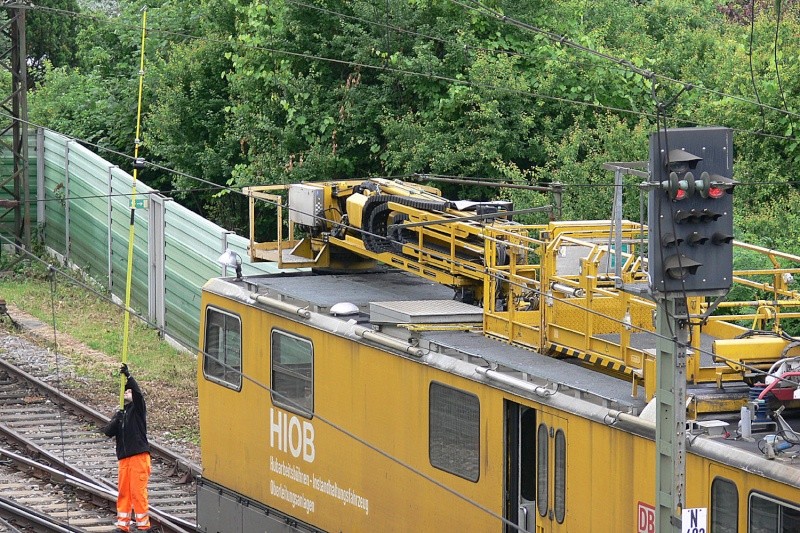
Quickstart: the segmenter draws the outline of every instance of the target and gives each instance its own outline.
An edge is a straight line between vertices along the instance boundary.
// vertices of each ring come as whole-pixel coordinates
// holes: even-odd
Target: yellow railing
[[[647,262],[641,253],[647,243],[646,226],[623,220],[617,237],[610,221],[553,222],[539,225],[521,225],[504,220],[467,223],[454,214],[419,210],[389,201],[391,211],[404,214],[417,238],[390,252],[370,252],[357,233],[338,234],[332,230],[342,219],[326,221],[329,227],[320,234],[295,241],[293,224],[288,221],[288,239],[284,240],[284,210],[280,193],[286,186],[245,188],[251,202],[250,258],[255,261],[272,260],[286,267],[321,265],[332,258],[331,248],[344,249],[357,256],[385,263],[453,287],[473,286],[484,310],[484,334],[543,353],[578,357],[608,372],[630,377],[633,385],[644,384],[648,397],[655,391],[655,364],[654,302],[647,295]],[[738,380],[784,355],[789,342],[781,324],[788,318],[800,318],[800,291],[792,288],[793,279],[800,274],[800,257],[734,240],[735,258],[744,253],[755,268],[734,271],[732,297],[746,290],[748,300],[715,302],[714,313],[706,313],[713,303],[699,296],[686,298],[692,325],[687,371],[688,381],[718,383]],[[278,236],[276,243],[257,242],[254,235],[256,198],[276,205]],[[341,202],[354,182],[343,182],[337,186],[324,185],[324,202],[328,208]],[[772,332],[747,338],[750,331]],[[623,248],[615,251],[617,241]]]

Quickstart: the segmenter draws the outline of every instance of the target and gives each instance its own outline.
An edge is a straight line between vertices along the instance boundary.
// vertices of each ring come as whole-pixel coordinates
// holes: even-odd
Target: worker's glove
[[[120,374],[121,374],[127,377],[130,377],[130,373],[126,364],[123,363],[121,366],[120,370]]]

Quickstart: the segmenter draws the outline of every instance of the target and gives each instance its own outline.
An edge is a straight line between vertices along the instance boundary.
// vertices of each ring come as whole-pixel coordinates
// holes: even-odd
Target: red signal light
[[[673,198],[677,201],[682,200],[687,197],[687,193],[686,191],[682,189],[678,189],[675,194],[675,198]]]
[[[722,197],[725,193],[725,189],[719,187],[711,186],[708,191],[708,195],[712,198],[714,199],[718,199]]]

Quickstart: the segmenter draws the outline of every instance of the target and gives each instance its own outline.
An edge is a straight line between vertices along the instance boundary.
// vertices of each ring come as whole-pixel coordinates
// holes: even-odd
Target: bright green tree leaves
[[[786,196],[797,181],[800,77],[800,28],[793,2],[781,2],[784,12],[779,25],[773,2],[759,2],[751,28],[746,2],[733,2],[720,9],[715,2],[605,0],[600,2],[503,0],[458,3],[445,0],[283,0],[248,2],[241,0],[167,0],[150,5],[143,135],[145,155],[163,166],[205,180],[201,182],[163,172],[144,172],[143,180],[188,202],[189,206],[238,231],[245,226],[244,204],[206,184],[232,186],[435,173],[529,184],[564,183],[564,218],[609,218],[614,174],[602,169],[603,162],[645,160],[648,134],[666,122],[655,117],[661,103],[668,126],[725,125],[735,130],[737,210],[747,213],[748,232],[770,201]],[[122,0],[118,11],[80,20],[72,56],[54,61],[43,83],[31,97],[31,116],[46,126],[132,154],[141,4]],[[624,216],[639,220],[638,179],[626,178]],[[547,203],[536,194],[519,190],[502,193],[521,206]],[[490,196],[496,189],[445,189],[448,195]]]

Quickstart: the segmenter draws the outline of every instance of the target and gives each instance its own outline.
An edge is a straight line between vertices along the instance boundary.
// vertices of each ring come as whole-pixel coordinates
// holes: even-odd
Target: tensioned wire
[[[360,444],[422,478],[443,490],[473,506],[492,517],[497,519],[507,526],[524,533],[524,529],[492,511],[476,501],[462,494],[423,472],[374,445],[337,424],[331,421],[315,412],[313,416],[317,420],[350,438]],[[225,362],[210,355],[200,348],[190,346],[182,340],[175,338],[180,344],[191,351],[200,352],[203,357],[209,357],[229,371],[239,375],[244,379],[280,398],[286,403],[294,405],[302,412],[306,412],[303,407],[296,404],[292,399],[287,397],[263,383],[247,375],[239,369],[230,366]],[[63,275],[68,279],[91,291],[99,297],[116,305],[121,306],[109,298],[90,287],[76,280],[59,269],[53,269],[53,279],[56,273]],[[18,246],[18,250],[43,263],[41,259]],[[0,239],[12,244],[5,236],[0,235]],[[53,319],[53,329],[57,328],[54,314]],[[148,323],[146,319],[142,317],[142,321]]]
[[[185,177],[193,179],[220,189],[235,192],[242,195],[247,196],[241,191],[228,186],[218,185],[203,179],[192,176],[188,174],[175,171],[177,173]],[[386,239],[386,237],[384,236],[373,235],[363,229],[357,228],[351,228],[352,231],[365,235]],[[616,187],[616,184],[587,184],[584,186],[595,187],[597,186],[602,187]],[[261,198],[256,198],[264,203],[276,206],[279,203]],[[537,190],[542,189],[540,186],[524,186],[524,187]],[[283,207],[289,211],[295,210],[297,209],[290,206],[285,206]],[[414,174],[413,176],[420,178],[424,178],[425,175],[421,174]],[[336,224],[337,222],[333,220],[326,220],[332,224]],[[72,201],[80,197],[71,197]],[[509,187],[513,188],[515,184],[510,184]],[[450,260],[445,256],[441,257],[446,260]],[[164,167],[158,167],[167,170],[171,170]],[[492,186],[491,182],[485,185]],[[441,223],[448,223],[448,221],[442,221]],[[577,305],[571,303],[570,301],[570,305]],[[100,196],[108,196],[106,195],[97,195]],[[129,308],[128,304],[125,309]],[[530,289],[535,291],[537,289]],[[537,208],[533,210],[539,210]]]
[[[428,77],[433,77],[460,84],[497,90],[508,90],[507,88],[488,85],[483,84],[479,85],[461,80],[440,76],[436,76],[429,73],[421,73],[399,69],[392,69],[385,66],[375,66],[316,56],[254,46],[243,44],[243,46],[255,49],[260,49],[271,52],[280,53],[338,63],[344,63],[382,70],[392,70],[400,73]],[[551,97],[535,93],[520,91],[511,91],[529,96],[543,98],[550,98],[563,102],[578,105],[596,107],[608,110],[642,115],[658,119],[658,114],[647,113],[643,112],[610,107],[574,100],[567,99],[556,97]],[[87,17],[123,27],[132,27],[129,25],[109,21],[93,15],[88,15],[80,13],[41,6],[35,6],[35,8],[43,10],[71,16],[80,16]],[[155,29],[151,29],[150,32],[159,32],[168,35],[178,36],[186,38],[218,43],[228,43],[228,41],[221,39],[211,39],[204,37],[199,37],[188,34]],[[735,131],[771,138],[777,138],[787,140],[794,140],[794,137],[775,135],[757,131],[732,128]],[[157,168],[193,179],[201,180],[193,176],[163,167],[157,165],[152,163],[147,163],[154,168]],[[83,140],[77,139],[80,142],[107,151],[128,157],[126,154],[120,154],[109,148]],[[569,43],[569,41],[552,33],[549,38],[560,43]],[[620,64],[625,63],[625,61],[608,55],[615,64]],[[205,181],[205,182],[224,189],[230,189],[230,188],[222,186]],[[727,95],[723,93],[717,93],[732,98],[736,98],[735,96]],[[581,48],[594,52],[593,50],[581,46]],[[307,8],[305,4],[294,2]],[[394,26],[391,26],[399,31],[402,30]],[[608,185],[599,184],[595,186],[606,186]],[[537,31],[544,32],[544,30],[537,29]],[[510,18],[504,16],[507,21]],[[340,14],[342,17],[347,15]],[[606,57],[607,53],[602,55]],[[764,105],[759,102],[758,105]],[[467,6],[463,7],[471,9]]]
[[[502,15],[502,19],[505,23],[510,21],[515,25],[547,34],[548,37],[555,42],[558,42],[562,44],[567,44],[573,46],[582,50],[590,52],[595,53],[620,65],[620,66],[633,67],[630,64],[618,59],[595,51],[568,41],[561,36],[556,35],[539,29],[531,26],[522,24],[517,21],[510,19],[504,15]],[[328,58],[323,58],[316,56],[312,56],[305,54],[298,54],[291,52],[274,50],[270,49],[265,49],[267,50],[279,53],[286,53],[294,55],[298,55],[314,59],[330,60],[331,61],[337,62],[340,60],[335,60]],[[587,105],[591,105],[584,102],[575,101],[571,101],[567,99],[559,99],[557,100],[571,102],[576,104]],[[639,70],[638,74],[639,73],[646,76],[656,75],[647,71],[643,71]],[[613,108],[608,108],[607,109],[627,112],[631,112],[633,111]],[[665,78],[673,82],[680,83],[686,83],[684,82],[678,82],[678,80],[673,80],[669,78]],[[418,74],[420,73],[414,73],[410,71],[399,71],[402,72],[412,74]],[[182,35],[175,32],[164,32],[166,33],[170,33],[174,35]],[[534,93],[527,93],[535,96],[542,97],[542,95],[538,95]],[[775,108],[771,108],[768,106],[765,107],[778,111],[782,111]],[[429,77],[432,76],[429,74],[421,74],[421,75]],[[453,2],[465,7],[469,7],[458,3],[459,2]],[[653,116],[653,115],[646,113],[642,113],[648,116]],[[183,34],[184,37],[194,37],[190,36]],[[386,70],[385,66],[382,66],[381,69]],[[597,186],[605,186],[602,184],[597,184]],[[360,66],[370,66],[366,65],[360,64]],[[450,80],[456,82],[461,80]],[[791,139],[788,137],[781,137],[787,139]],[[761,107],[763,104],[757,103]],[[758,133],[756,134],[765,135],[762,133]],[[299,5],[303,5],[304,4],[296,3]],[[346,16],[347,15],[339,14],[342,16]],[[633,71],[636,71],[635,66]],[[720,94],[725,94],[723,93],[717,93]]]
[[[128,302],[127,304],[126,302],[126,311],[129,306]],[[653,115],[647,114],[648,116],[652,116]],[[536,96],[540,96],[541,98],[541,95],[534,95]],[[576,103],[582,103],[580,102],[573,102]],[[454,81],[459,81],[457,80],[451,80]],[[621,110],[624,111],[628,111],[626,110]],[[783,137],[786,138],[788,139],[788,137]],[[610,108],[608,109],[612,109],[614,108]],[[135,196],[135,193],[134,194]]]
[[[193,179],[217,188],[234,192],[247,196],[241,191],[228,186],[219,185],[197,177],[178,171],[174,171],[175,173],[188,178]],[[586,312],[593,313],[599,316],[604,317],[601,313],[587,308],[581,308],[581,306],[572,302],[568,299],[564,299],[565,304],[579,308]],[[384,236],[371,234],[363,229],[357,228],[349,228],[353,231],[359,234],[385,239],[391,241],[391,240]],[[261,198],[256,198],[262,202],[269,205],[278,206],[279,204],[275,202]],[[543,297],[546,295],[540,290],[519,285],[520,287],[530,289]],[[616,186],[612,184],[588,184],[585,186],[600,186],[604,187],[611,186]],[[331,224],[335,224],[339,222],[319,216],[317,216]],[[450,262],[452,259],[447,256],[443,256],[440,258]],[[283,206],[283,208],[291,211],[296,209],[289,206]],[[621,320],[610,317],[605,317],[617,322],[621,322]],[[647,330],[633,326],[635,329],[639,329],[643,332],[647,331]],[[169,168],[157,166],[156,167],[169,171]],[[502,280],[513,285],[515,282],[507,280]],[[704,352],[698,348],[698,350],[702,353],[712,354],[708,352]],[[414,247],[406,243],[402,243],[406,246]],[[738,361],[731,361],[729,362],[740,364]],[[456,259],[454,263],[458,264],[460,262]],[[122,308],[125,309],[129,309],[129,305]],[[674,337],[668,340],[676,341]],[[717,356],[717,358],[723,360],[724,358]],[[4,240],[9,241],[4,237],[0,236]],[[113,152],[128,157],[124,154]],[[139,316],[143,320],[147,322],[143,317]],[[495,274],[490,273],[489,275],[494,276]],[[748,367],[749,368],[758,371],[757,369]],[[446,223],[449,221],[444,221],[441,223]],[[157,327],[150,323],[151,326]]]
[[[166,191],[153,190],[149,193],[188,192],[210,190],[224,191],[247,196],[239,188],[262,185],[264,183],[259,183],[234,187],[216,183],[197,176],[150,161],[146,161],[145,166],[207,185],[207,188],[183,188]],[[519,188],[519,185],[513,182],[502,182],[499,178],[477,177],[465,177],[441,174],[423,173],[410,173],[412,174],[376,175],[370,174],[360,179],[367,179],[374,177],[381,177],[389,179],[425,179],[426,177],[437,178],[472,180],[478,179],[487,182],[485,185],[490,186],[495,183],[514,188]],[[134,158],[130,155],[88,140],[58,133],[68,139],[96,149],[105,152],[133,161]],[[737,188],[752,186],[781,185],[800,185],[800,181],[751,181],[737,184]],[[576,188],[601,188],[618,187],[613,183],[598,183],[560,183],[563,189]],[[13,117],[0,110],[0,115],[9,119],[22,122],[32,127],[50,129],[43,125]],[[795,140],[794,137],[772,135],[729,128],[736,131],[785,140]],[[76,196],[70,196],[74,199],[102,197],[124,196],[124,193]],[[632,185],[623,184],[623,187],[638,187],[638,184]],[[38,200],[31,200],[32,204]]]
[[[570,298],[563,298],[553,295],[552,298],[563,304],[611,321],[638,331],[668,340],[673,342],[677,342],[674,336],[661,336],[644,328],[634,325],[627,324],[620,319],[608,316],[599,311],[585,307],[578,303],[573,302]],[[550,297],[545,291],[519,283],[492,272],[486,272],[486,275],[536,294],[542,299]],[[756,373],[764,375],[769,375],[758,368],[742,362],[717,355],[697,347],[696,352],[713,356],[720,360],[742,366]],[[370,233],[358,228],[349,228],[362,235],[367,235],[412,248],[419,252],[423,252],[414,245],[393,240],[387,237]],[[80,282],[65,272],[58,271],[77,284],[94,293],[105,300],[111,301],[115,305],[124,309],[121,305],[84,283]],[[424,252],[437,257],[441,260],[456,265],[466,266],[467,262],[428,250],[424,250]],[[0,239],[15,246],[18,250],[44,264],[45,262],[4,236],[0,235]],[[202,350],[202,348],[191,345],[183,340],[176,337],[176,341],[190,351]],[[160,329],[157,325],[152,323],[134,310],[130,309],[144,323],[155,329]],[[315,215],[331,224],[338,223],[332,219],[327,219],[321,215]],[[777,379],[782,379],[776,375],[771,375]],[[449,223],[445,219],[442,223]],[[165,335],[170,333],[166,330]]]
[[[783,109],[763,104],[758,96],[756,101],[708,88],[702,85],[676,79],[645,69],[635,66],[631,62],[580,44],[556,33],[532,25],[516,19],[487,6],[478,0],[463,0],[475,6],[472,7],[458,0],[449,0],[453,3],[463,7],[464,9],[480,13],[485,16],[524,30],[544,36],[552,42],[572,48],[581,52],[590,54],[632,71],[648,79],[659,78],[682,86],[687,89],[698,89],[725,98],[729,98],[756,106],[762,111],[766,109],[790,116],[800,117],[800,114]],[[752,52],[750,58],[752,62]]]
[[[212,186],[217,187],[222,190],[226,190],[234,192],[244,195],[243,191],[226,186],[218,185],[208,181],[201,178],[197,178],[188,174],[176,171],[175,172],[181,175],[201,182]],[[384,236],[374,235],[359,228],[349,228],[353,231],[362,235],[368,235],[370,236],[390,240]],[[262,202],[269,205],[278,206],[279,204],[275,202],[261,198],[256,198]],[[605,316],[600,313],[596,311],[589,309],[581,309],[587,312],[596,314],[599,316]],[[567,298],[563,301],[568,305],[576,306],[580,308],[579,305],[569,301]],[[318,216],[318,218],[321,218],[332,224],[339,223],[331,219],[326,219],[323,217]],[[605,187],[610,186],[616,186],[612,184],[611,185],[597,184],[589,185],[586,186],[601,186]],[[290,211],[297,209],[287,206],[282,207]],[[529,289],[537,292],[541,296],[545,295],[540,291],[536,289]],[[620,322],[620,320],[609,317],[605,317],[615,321]],[[514,282],[506,280],[502,280],[513,284]],[[11,242],[4,237],[0,236],[6,241]],[[443,256],[444,259],[451,260],[447,257]],[[404,243],[405,246],[410,246],[408,243]],[[738,364],[740,364],[736,361],[729,361]],[[640,328],[642,332],[647,331],[646,330]],[[161,168],[165,168],[167,171],[166,167],[159,167]],[[447,223],[447,221],[443,221],[443,223]],[[458,259],[454,262],[458,263]],[[125,307],[122,309],[126,309],[129,307]],[[140,315],[140,318],[144,319]],[[670,340],[675,340],[674,338]],[[300,212],[299,210],[296,211]],[[633,326],[635,328],[637,327]]]
[[[335,423],[315,413],[314,417],[322,422],[375,452],[459,498],[496,518],[505,524],[522,531],[522,529],[478,503],[450,488],[401,460],[382,450]],[[209,357],[229,370],[238,374],[251,383],[279,397],[284,397],[284,401],[294,404],[292,400],[284,396],[267,385],[205,352],[202,347],[191,345],[179,338],[173,337],[178,343],[191,352],[198,352],[204,357]],[[110,302],[119,307],[122,306],[95,289],[76,279],[60,269],[56,269],[56,272],[76,284],[92,292],[102,299]],[[44,261],[11,241],[4,236],[0,235],[0,239],[15,246],[21,252],[45,265]],[[568,305],[580,307],[566,299],[561,299],[554,296],[554,298]],[[731,361],[758,372],[759,370],[737,361]],[[145,318],[140,316],[141,320],[154,328],[159,329]],[[583,310],[601,316],[605,316],[588,308]],[[611,317],[604,317],[617,322],[622,322]],[[634,329],[646,330],[632,325]],[[780,376],[772,376],[781,380]],[[303,406],[297,406],[301,411]]]
[[[437,80],[483,89],[492,90],[558,102],[627,114],[656,118],[653,113],[609,106],[593,102],[589,102],[527,91],[489,84],[472,82],[429,72],[427,73],[393,67],[383,64],[379,65],[285,50],[246,43],[238,43],[244,48],[326,62]],[[218,44],[230,45],[230,39],[218,39],[151,27],[150,32],[170,36]],[[90,18],[119,27],[132,28],[129,24],[121,23],[93,15],[42,6],[35,6],[33,8],[69,16]],[[712,90],[715,95],[721,95],[728,98],[775,111],[783,114],[800,116],[794,113],[740,97]],[[594,51],[598,57],[613,58],[612,63],[629,69],[640,74],[651,72],[634,66],[628,61]],[[771,134],[760,131],[734,128],[733,130],[760,136],[792,140],[796,138],[781,135]],[[660,77],[691,88],[702,87],[687,82],[683,82],[653,73],[652,77]],[[709,126],[709,124],[697,122],[681,117],[671,117],[683,123],[698,126]],[[558,42],[570,42],[561,37]],[[593,50],[586,47],[581,47],[586,50]]]

